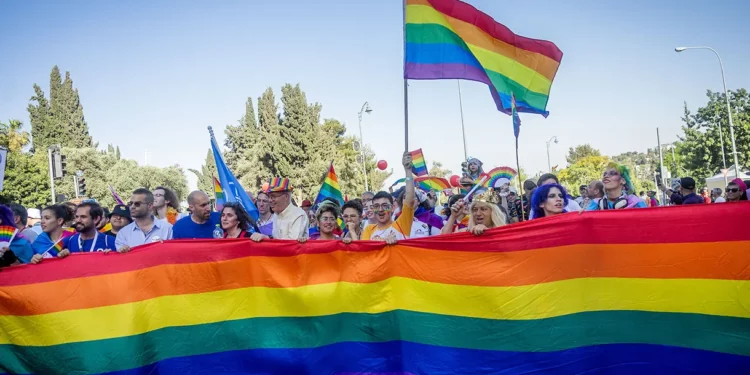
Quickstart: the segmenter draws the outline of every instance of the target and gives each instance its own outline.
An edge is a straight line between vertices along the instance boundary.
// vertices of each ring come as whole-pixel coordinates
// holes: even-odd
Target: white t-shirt
[[[725,198],[720,196],[715,199],[714,203],[724,203],[726,202]]]
[[[430,228],[427,224],[420,221],[414,217],[411,230],[410,238],[420,238],[437,235],[441,234],[441,230],[435,227]]]

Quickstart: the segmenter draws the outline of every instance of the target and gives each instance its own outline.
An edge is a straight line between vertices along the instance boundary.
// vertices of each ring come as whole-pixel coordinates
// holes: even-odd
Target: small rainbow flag
[[[447,189],[451,189],[449,182],[445,178],[426,176],[424,177],[419,177],[415,179],[415,182],[420,189],[426,191],[432,191],[441,192]]]
[[[412,158],[412,171],[414,175],[419,176],[423,176],[428,174],[428,171],[422,150],[421,148],[410,152]]]
[[[405,47],[404,78],[422,80],[451,79],[471,80],[487,84],[498,110],[511,115],[511,93],[516,95],[517,111],[549,115],[546,109],[552,84],[564,53],[551,41],[527,38],[518,35],[486,14],[466,3],[458,0],[405,0]]]
[[[0,228],[0,246],[8,246],[14,238],[19,229],[9,225],[2,225]]]
[[[216,203],[216,207],[223,207],[226,201],[225,195],[220,182],[214,175],[213,179],[214,191]]]
[[[501,187],[506,184],[510,183],[517,174],[516,170],[506,166],[493,168],[485,174],[489,176],[488,181],[484,183],[484,187],[493,188],[497,188]]]
[[[338,179],[333,167],[333,163],[332,161],[329,167],[328,172],[322,184],[318,195],[314,203],[314,204],[318,204],[327,198],[332,198],[338,201],[340,206],[343,206],[344,202],[343,195],[339,184]]]
[[[55,258],[58,256],[59,252],[63,250],[63,240],[65,237],[63,236],[56,242],[47,250],[43,253],[42,254],[43,258]]]

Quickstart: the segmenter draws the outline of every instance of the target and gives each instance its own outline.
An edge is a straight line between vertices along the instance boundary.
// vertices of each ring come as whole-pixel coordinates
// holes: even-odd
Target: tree
[[[435,177],[450,178],[450,176],[454,173],[448,169],[443,168],[443,167],[442,163],[435,161],[433,161],[432,166],[429,170],[428,174]]]
[[[210,148],[207,153],[205,161],[201,168],[201,171],[193,169],[188,170],[197,176],[198,180],[197,186],[199,190],[203,191],[210,196],[214,195],[213,177],[218,178],[218,174],[215,161],[212,150]],[[243,185],[243,187],[250,189],[253,188]]]
[[[20,152],[9,152],[7,156],[7,160],[3,190],[0,193],[0,201],[7,203],[14,202],[22,205],[26,207],[43,207],[51,202],[51,197],[49,183],[49,172],[46,152],[38,152],[35,154]]]
[[[241,159],[254,156],[258,142],[258,138],[259,134],[252,98],[248,97],[246,103],[245,114],[239,121],[239,126],[228,125],[225,131],[227,137],[225,143],[227,150],[224,155],[226,161],[230,169],[235,169]]]
[[[44,93],[38,85],[34,85],[35,95],[30,99],[37,104],[30,103],[28,108],[32,127],[31,132],[34,150],[42,150],[53,144],[59,144],[64,147],[92,147],[92,141],[83,113],[82,107],[77,89],[73,89],[73,83],[69,72],[66,72],[65,80],[61,82],[59,68],[54,66],[50,75],[50,101],[45,100]]]
[[[725,94],[707,91],[708,102],[704,107],[700,107],[695,113],[691,113],[685,104],[683,119],[683,135],[679,137],[681,142],[677,150],[684,156],[684,165],[689,175],[697,180],[701,180],[718,173],[723,167],[721,140],[723,136],[727,166],[734,165]],[[732,109],[734,130],[737,150],[740,167],[747,165],[750,160],[750,96],[745,88],[729,92],[730,105]]]
[[[579,159],[575,163],[560,171],[557,176],[563,186],[572,194],[576,194],[581,185],[587,185],[594,180],[601,180],[603,173],[606,169],[607,164],[611,161],[608,157],[597,155],[590,155]]]
[[[30,136],[28,132],[22,130],[23,124],[20,120],[10,119],[7,124],[3,123],[0,123],[0,146],[5,147],[10,152],[20,152],[22,148],[29,144],[30,140]]]
[[[244,156],[237,162],[235,174],[245,189],[254,191],[260,189],[263,182],[267,182],[271,177],[278,176],[273,168],[274,164],[272,145],[279,134],[274,133],[278,128],[278,108],[272,88],[268,87],[258,99],[258,119],[257,126],[258,132],[251,148],[232,150]]]
[[[572,146],[569,150],[568,155],[566,158],[569,165],[575,164],[578,161],[587,157],[592,156],[601,156],[600,151],[594,148],[588,144],[579,145],[574,148]]]

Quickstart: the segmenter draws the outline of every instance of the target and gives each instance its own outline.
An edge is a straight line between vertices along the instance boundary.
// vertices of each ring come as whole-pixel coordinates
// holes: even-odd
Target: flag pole
[[[462,103],[462,97],[460,84],[460,80],[455,80],[457,81],[460,112],[463,140],[464,156],[465,154],[464,160],[468,160],[468,154],[467,147],[465,130],[464,121],[464,117]]]
[[[519,187],[519,194],[524,193],[523,186],[520,175],[521,170],[520,166],[519,155],[519,142],[520,128],[521,124],[520,117],[517,111],[515,97],[514,93],[511,93],[511,115],[515,139],[515,150],[517,166],[517,176]],[[523,204],[523,198],[521,198],[521,221],[526,220],[525,215]],[[530,200],[527,204],[531,205]]]
[[[521,181],[520,173],[521,169],[520,170],[519,152],[518,141],[518,137],[516,134],[515,141],[515,150],[517,166],[518,169],[517,172],[519,188],[519,195],[524,193],[523,186],[523,185]],[[523,206],[523,198],[521,198],[522,206],[521,204],[521,209],[522,221],[526,220],[525,216],[525,212]],[[529,206],[532,202],[528,202]]]
[[[404,80],[403,84],[404,90],[404,132],[405,136],[404,140],[405,144],[405,152],[408,152],[409,148],[408,144],[409,142],[408,122],[409,118],[408,113],[408,81],[404,74]],[[402,0],[403,8],[403,32],[404,72],[405,74],[406,62],[406,0]]]

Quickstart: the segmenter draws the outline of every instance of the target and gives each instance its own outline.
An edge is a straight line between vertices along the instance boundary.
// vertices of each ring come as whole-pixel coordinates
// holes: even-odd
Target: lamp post
[[[372,110],[368,102],[365,102],[362,107],[358,114],[359,125],[360,139],[360,153],[362,158],[363,170],[365,185],[365,191],[369,191],[367,172],[366,165],[366,161],[364,153],[364,143],[362,129],[362,122],[363,112],[368,114],[372,112]]]
[[[730,133],[732,144],[732,152],[734,156],[735,174],[739,178],[738,159],[735,141],[731,108],[729,100],[722,59],[716,50],[707,46],[697,46],[695,47],[676,47],[675,51],[679,53],[689,49],[706,49],[713,52],[719,60],[727,108]],[[722,156],[724,159],[723,149],[723,136],[721,136],[721,123],[719,126],[722,148]],[[726,169],[726,161],[724,160],[724,169]]]
[[[547,142],[546,140],[546,145],[548,164],[548,172],[551,173],[550,151],[550,147],[553,140],[556,145],[558,143],[558,139],[556,136],[552,136]]]

